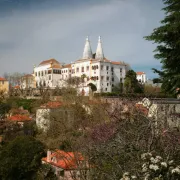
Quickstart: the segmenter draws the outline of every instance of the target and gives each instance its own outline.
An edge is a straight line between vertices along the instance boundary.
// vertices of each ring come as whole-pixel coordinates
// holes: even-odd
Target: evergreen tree
[[[124,83],[124,88],[126,93],[143,93],[143,87],[138,81],[136,77],[136,73],[132,70],[129,70],[126,75]]]
[[[29,180],[33,179],[41,165],[41,158],[45,155],[44,152],[44,147],[41,142],[38,141],[32,137],[28,136],[20,136],[15,139],[9,143],[3,146],[0,150],[0,179],[5,180]]]
[[[155,58],[159,60],[162,64],[162,70],[160,71],[156,69],[153,68],[154,72],[159,74],[163,84],[162,83],[162,88],[165,92],[174,93],[176,92],[176,89],[180,87],[180,0],[163,0],[164,4],[167,6],[162,9],[165,11],[165,16],[164,20],[161,21],[162,26],[156,28],[150,36],[146,36],[145,39],[148,40],[153,41],[158,44],[156,50]]]

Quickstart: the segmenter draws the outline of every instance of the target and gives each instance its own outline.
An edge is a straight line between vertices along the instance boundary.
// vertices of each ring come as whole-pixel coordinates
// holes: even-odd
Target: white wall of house
[[[138,75],[136,77],[139,82],[144,83],[147,81],[146,74],[144,73],[140,74],[136,74]]]

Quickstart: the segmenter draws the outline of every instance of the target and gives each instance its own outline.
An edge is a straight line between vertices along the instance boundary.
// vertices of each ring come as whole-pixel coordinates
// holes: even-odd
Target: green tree
[[[97,87],[92,83],[89,83],[88,86],[90,86],[92,91],[93,92],[97,91]]]
[[[133,70],[129,70],[126,75],[124,83],[125,92],[128,93],[142,93],[143,91],[143,87],[138,81],[136,78],[136,74]]]
[[[119,83],[112,88],[112,92],[118,93],[122,93],[123,91],[123,83]]]
[[[49,164],[43,164],[37,173],[36,179],[34,180],[57,180],[57,178],[55,174],[53,169],[52,168]]]
[[[4,117],[7,112],[11,109],[11,105],[10,105],[6,103],[1,102],[3,103],[1,103],[0,101],[0,118]]]
[[[28,136],[20,136],[15,139],[8,144],[3,146],[0,152],[0,179],[5,180],[12,180],[16,179],[21,180],[28,180],[33,178],[41,165],[41,158],[45,155],[44,152],[44,147],[41,142],[38,141],[32,137]]]
[[[180,34],[180,1],[178,0],[163,0],[164,4],[167,6],[162,9],[164,10],[166,15],[164,19],[161,22],[162,26],[155,28],[153,32],[150,36],[146,36],[145,39],[151,41],[153,41],[158,44],[156,50],[155,58],[159,60],[162,64],[162,69],[161,71],[153,68],[154,72],[159,74],[159,75],[162,80],[162,88],[165,92],[174,93],[176,89],[180,87]]]

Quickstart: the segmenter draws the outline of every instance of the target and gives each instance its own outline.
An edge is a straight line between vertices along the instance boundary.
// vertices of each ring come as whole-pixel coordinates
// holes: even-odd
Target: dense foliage
[[[176,89],[180,87],[180,34],[180,1],[178,0],[163,0],[165,5],[167,6],[162,9],[164,10],[166,15],[165,17],[161,22],[162,26],[159,27],[154,29],[153,33],[149,36],[145,37],[146,39],[154,42],[158,44],[158,45],[155,51],[156,52],[155,57],[157,59],[162,63],[162,70],[160,71],[156,69],[152,69],[155,71],[154,72],[158,73],[162,81],[162,89],[167,92],[174,93],[176,92]]]
[[[44,155],[44,147],[41,142],[40,142],[29,136],[20,136],[22,137],[18,137],[6,145],[4,145],[0,151],[0,179],[5,180],[12,180],[16,179],[20,180],[25,179],[27,180],[32,178],[36,173],[41,164],[41,159]]]
[[[7,112],[11,109],[11,105],[7,103],[2,103],[4,102],[1,103],[0,101],[0,119],[4,117]]]
[[[124,83],[124,89],[126,93],[143,93],[143,87],[138,81],[136,77],[136,73],[132,70],[129,70],[126,75]]]

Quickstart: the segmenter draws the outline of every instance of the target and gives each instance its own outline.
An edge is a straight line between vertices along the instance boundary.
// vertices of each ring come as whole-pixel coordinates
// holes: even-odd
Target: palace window
[[[79,68],[77,66],[76,71],[77,72],[79,72]]]
[[[101,70],[103,70],[103,65],[101,65]]]
[[[101,80],[105,79],[104,78],[104,76],[101,76]]]
[[[120,83],[122,83],[122,78],[120,78]]]
[[[86,69],[86,71],[89,71],[89,66],[87,66]]]
[[[112,77],[112,81],[114,81],[114,77]]]
[[[107,76],[106,78],[107,82],[109,80],[109,76]]]
[[[110,83],[107,83],[107,87],[109,84]]]
[[[81,67],[81,72],[84,72],[84,67]]]
[[[106,66],[106,70],[109,70],[109,66]]]
[[[120,72],[122,73],[122,68],[120,68]]]
[[[112,73],[114,70],[114,68],[112,66],[111,69]]]
[[[95,66],[92,66],[93,71],[94,70],[98,69],[98,65],[93,65]]]

